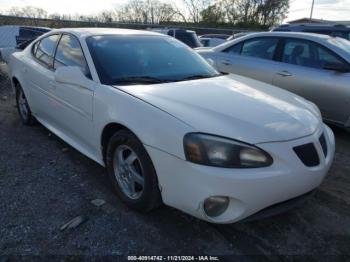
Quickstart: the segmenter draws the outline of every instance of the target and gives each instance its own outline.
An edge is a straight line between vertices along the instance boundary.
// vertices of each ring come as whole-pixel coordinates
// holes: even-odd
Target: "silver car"
[[[298,94],[315,103],[321,110],[324,120],[345,127],[350,127],[350,41],[340,38],[336,38],[324,35],[301,33],[278,32],[254,33],[232,41],[229,41],[211,49],[198,49],[199,53],[221,72],[226,73],[232,73],[245,76],[271,84]]]

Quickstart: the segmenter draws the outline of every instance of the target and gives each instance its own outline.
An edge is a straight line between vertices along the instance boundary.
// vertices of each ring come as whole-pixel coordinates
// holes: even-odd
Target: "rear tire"
[[[32,125],[35,123],[35,119],[31,111],[25,95],[22,88],[19,84],[16,84],[16,103],[18,112],[21,120],[24,125]]]
[[[162,204],[157,176],[152,162],[148,154],[142,144],[135,135],[126,130],[121,130],[114,134],[109,141],[106,154],[106,166],[109,177],[119,198],[131,208],[138,211],[146,212],[156,208]]]

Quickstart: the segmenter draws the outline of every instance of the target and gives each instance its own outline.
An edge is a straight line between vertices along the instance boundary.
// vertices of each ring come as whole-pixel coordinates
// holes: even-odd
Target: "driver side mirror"
[[[326,63],[323,67],[323,69],[328,70],[329,70],[341,73],[346,73],[350,72],[350,68],[347,66],[342,64],[336,63]]]
[[[55,74],[55,81],[59,83],[66,84],[83,87],[90,89],[91,83],[92,81],[87,78],[83,73],[80,67],[76,66],[61,66],[56,69]]]

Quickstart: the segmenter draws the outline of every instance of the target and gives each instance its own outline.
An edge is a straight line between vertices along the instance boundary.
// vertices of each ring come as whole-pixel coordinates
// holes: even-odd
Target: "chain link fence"
[[[121,28],[136,29],[159,28],[175,28],[191,30],[195,31],[198,35],[205,34],[232,34],[247,31],[247,29],[243,28],[218,28],[208,27],[204,24],[197,24],[178,22],[173,22],[158,24],[137,23],[119,22],[109,22],[87,21],[66,20],[60,19],[52,19],[32,18],[12,16],[0,15],[0,26],[5,25],[14,25],[33,26],[55,28],[83,27],[98,27]]]
[[[7,65],[4,63],[0,63],[0,104],[2,104],[9,100],[12,94],[12,92],[10,80],[7,73]]]

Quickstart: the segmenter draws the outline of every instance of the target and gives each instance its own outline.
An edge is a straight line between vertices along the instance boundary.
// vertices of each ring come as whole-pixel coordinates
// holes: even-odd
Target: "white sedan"
[[[320,112],[315,105],[298,96],[266,84],[240,76],[220,74],[195,52],[174,38],[151,32],[116,29],[85,29],[54,30],[36,40],[23,51],[13,54],[9,64],[12,83],[16,93],[19,115],[24,124],[32,124],[35,119],[75,148],[106,168],[118,196],[129,206],[140,211],[148,211],[164,203],[204,220],[216,223],[232,223],[250,216],[289,203],[312,191],[322,182],[333,160],[335,144],[332,131],[322,122]]]

